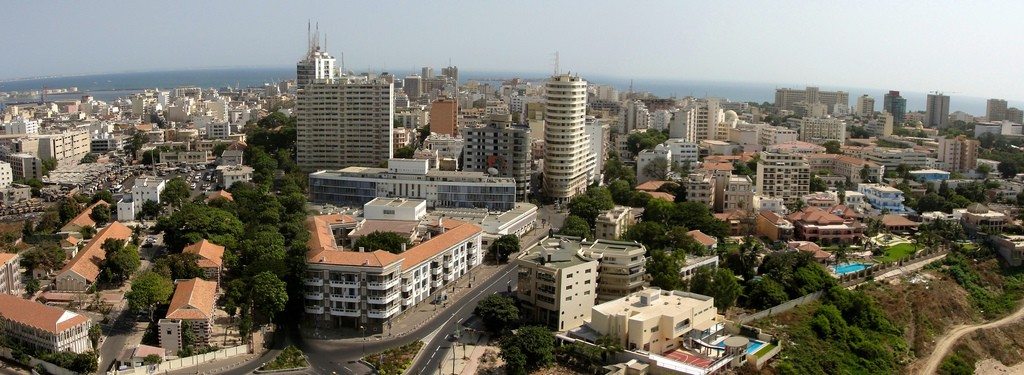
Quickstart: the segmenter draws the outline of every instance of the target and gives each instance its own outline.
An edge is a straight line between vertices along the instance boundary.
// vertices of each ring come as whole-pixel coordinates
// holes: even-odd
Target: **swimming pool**
[[[845,275],[845,274],[858,272],[870,267],[872,265],[865,263],[847,263],[845,264],[837,265],[831,267],[834,272],[839,275]]]
[[[765,343],[761,341],[753,340],[747,345],[746,352],[744,352],[748,355],[751,355],[757,352]]]

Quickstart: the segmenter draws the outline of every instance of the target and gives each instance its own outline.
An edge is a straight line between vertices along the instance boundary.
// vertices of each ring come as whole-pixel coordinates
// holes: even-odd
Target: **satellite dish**
[[[498,169],[491,167],[492,168],[488,168],[487,173],[491,175],[498,175],[499,173]]]

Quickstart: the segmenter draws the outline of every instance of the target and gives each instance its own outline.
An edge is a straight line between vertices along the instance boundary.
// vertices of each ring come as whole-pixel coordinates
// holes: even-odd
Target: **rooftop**
[[[216,281],[208,281],[198,278],[193,278],[178,283],[170,303],[166,317],[168,319],[200,320],[211,319],[215,308],[217,285]]]
[[[108,239],[115,239],[129,241],[132,235],[132,229],[119,222],[115,221],[98,232],[90,241],[59,273],[73,272],[84,278],[90,282],[95,282],[100,272],[99,265],[105,258],[105,252],[102,248],[103,243]]]
[[[692,311],[704,307],[711,300],[713,304],[713,297],[678,291],[666,291],[655,288],[649,288],[618,299],[594,306],[592,310],[608,315],[624,315],[633,320],[644,320],[666,316],[676,316],[682,311]],[[645,297],[648,301],[647,305],[642,301]]]
[[[16,296],[5,294],[0,294],[0,319],[6,319],[51,333],[56,334],[76,326],[89,322],[88,318],[82,315],[59,308],[45,305],[34,301],[26,300]]]
[[[183,249],[183,253],[197,254],[200,258],[198,261],[198,266],[202,268],[220,268],[223,263],[223,256],[225,249],[224,247],[213,243],[205,239],[187,246]]]

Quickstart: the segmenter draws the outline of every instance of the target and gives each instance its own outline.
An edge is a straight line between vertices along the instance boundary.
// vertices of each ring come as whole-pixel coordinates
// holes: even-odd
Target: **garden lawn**
[[[897,261],[906,257],[914,253],[915,251],[915,246],[910,243],[902,243],[897,245],[891,246],[886,249],[884,255],[878,258],[877,260],[882,263],[889,263]]]
[[[271,362],[265,365],[261,370],[266,371],[280,370],[302,368],[308,367],[305,357],[301,351],[294,346],[288,346]]]
[[[403,346],[390,349],[380,353],[370,355],[364,358],[369,363],[377,369],[377,373],[381,375],[402,375],[411,364],[413,360],[424,344],[422,341],[415,341],[411,343]]]

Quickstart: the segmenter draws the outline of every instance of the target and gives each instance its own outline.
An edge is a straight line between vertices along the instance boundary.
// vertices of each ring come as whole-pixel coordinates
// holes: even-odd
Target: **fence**
[[[75,372],[31,356],[29,356],[29,361],[28,365],[33,368],[41,366],[49,373],[55,375],[79,375],[79,373]],[[6,358],[15,362],[22,363],[16,358],[15,358],[11,349],[4,347],[0,347],[0,357]]]
[[[946,250],[939,250],[932,249],[920,251],[899,261],[882,264],[876,264],[863,270],[842,275],[839,279],[840,283],[844,286],[852,286],[865,281],[870,277],[877,275],[881,275],[888,271],[902,267],[908,266],[923,262],[928,262],[948,253]]]
[[[795,307],[816,301],[820,298],[823,292],[821,290],[783,303],[765,310],[760,311],[752,314],[742,316],[737,318],[736,322],[740,324],[746,324],[752,321],[774,316],[790,310]]]
[[[208,353],[166,361],[154,367],[139,367],[122,370],[116,370],[107,372],[108,375],[122,375],[145,374],[155,373],[174,370],[198,365],[216,360],[229,358],[250,353],[248,345],[241,345]]]

